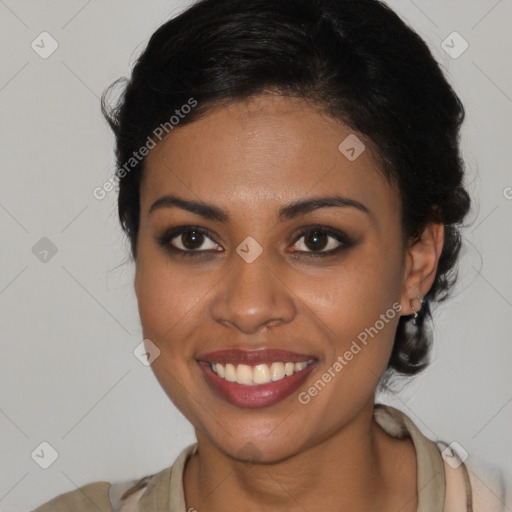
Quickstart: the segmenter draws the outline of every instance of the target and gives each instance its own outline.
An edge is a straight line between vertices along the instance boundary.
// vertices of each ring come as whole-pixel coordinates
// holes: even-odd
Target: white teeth
[[[230,364],[226,364],[225,369],[225,375],[224,377],[227,381],[232,382],[236,382],[237,380],[237,374],[234,365]]]
[[[303,370],[307,365],[307,363],[305,362],[296,362],[294,366],[295,372],[299,372]]]
[[[218,363],[214,365],[217,373],[219,376],[224,378],[225,377],[225,373],[223,365],[219,363]]]
[[[260,385],[281,380],[305,369],[313,360],[305,362],[273,362],[270,366],[267,364],[258,364],[253,367],[245,364],[240,364],[236,366],[230,363],[226,364],[218,363],[211,364],[211,368],[219,377],[223,378],[229,382],[234,382],[244,385]]]
[[[285,374],[286,376],[290,376],[293,375],[295,366],[293,362],[287,362],[285,365]]]
[[[237,382],[240,384],[249,385],[253,384],[252,373],[252,369],[250,366],[243,364],[239,364],[236,371]]]
[[[283,379],[285,376],[285,365],[281,362],[272,363],[272,364],[270,368],[270,373],[272,381],[277,381]]]
[[[253,373],[252,378],[255,384],[263,384],[271,382],[271,372],[267,364],[256,365],[253,369]]]

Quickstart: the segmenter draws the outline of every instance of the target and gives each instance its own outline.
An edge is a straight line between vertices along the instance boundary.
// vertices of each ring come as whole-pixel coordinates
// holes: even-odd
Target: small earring
[[[413,322],[415,326],[417,324],[416,320],[418,316],[419,316],[417,311],[415,309],[412,303],[411,301],[411,307],[413,311],[414,318]],[[417,297],[420,302],[420,305],[424,304],[423,303],[423,299],[418,295]]]

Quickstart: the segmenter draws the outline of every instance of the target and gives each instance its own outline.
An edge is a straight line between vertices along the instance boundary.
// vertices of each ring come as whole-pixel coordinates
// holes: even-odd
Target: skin
[[[307,406],[298,402],[296,393],[272,406],[252,410],[228,404],[208,386],[195,358],[200,354],[223,348],[279,348],[316,356],[319,364],[299,391],[308,389],[349,347],[358,334],[371,325],[395,303],[401,303],[403,316],[411,314],[433,283],[443,242],[443,225],[429,224],[418,242],[403,245],[398,192],[383,175],[369,147],[354,161],[349,161],[337,147],[352,131],[303,100],[275,95],[262,95],[210,111],[198,121],[177,128],[149,153],[140,192],[141,208],[135,287],[144,336],[162,351],[151,367],[165,392],[194,426],[199,446],[198,454],[190,458],[184,472],[186,504],[200,511],[243,510],[301,510],[416,511],[416,459],[412,441],[392,439],[372,419],[376,387],[386,368],[399,318],[398,313]],[[176,226],[200,226],[211,231],[215,238],[205,238],[200,250],[221,249],[190,257],[174,255],[156,242],[155,237]],[[325,259],[308,256],[316,249],[307,236],[297,237],[299,228],[313,224],[343,231],[356,243]],[[359,201],[370,210],[370,215],[351,207],[325,207],[282,222],[277,219],[278,209],[290,202],[335,194]],[[161,208],[148,213],[151,205],[166,193],[193,201],[205,201],[227,211],[231,220],[225,224],[178,208]],[[235,250],[250,235],[264,250],[254,262],[246,263]],[[323,252],[341,244],[330,236]],[[171,243],[183,249],[183,237],[177,236]]]

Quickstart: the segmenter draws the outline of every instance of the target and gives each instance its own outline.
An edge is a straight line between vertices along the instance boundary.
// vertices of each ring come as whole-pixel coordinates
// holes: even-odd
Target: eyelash
[[[218,245],[215,241],[215,236],[207,229],[197,226],[181,226],[169,230],[155,237],[158,244],[163,247],[168,251],[179,256],[190,257],[204,257],[216,252],[223,252],[214,250],[184,250],[173,246],[170,242],[175,238],[188,232],[196,232],[205,235]],[[351,247],[355,244],[346,233],[324,226],[309,226],[301,229],[295,237],[294,246],[303,236],[317,232],[328,235],[333,238],[341,244],[337,247],[328,251],[296,251],[303,257],[323,258],[336,255],[338,253]]]

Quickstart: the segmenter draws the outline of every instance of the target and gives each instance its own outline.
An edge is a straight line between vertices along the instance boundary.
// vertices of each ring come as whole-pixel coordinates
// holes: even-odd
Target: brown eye
[[[197,229],[183,229],[176,233],[174,237],[170,238],[168,243],[177,249],[182,251],[193,252],[201,252],[206,251],[219,250],[219,246],[214,242],[211,239],[208,235]]]
[[[186,249],[193,250],[199,248],[202,244],[204,240],[204,235],[195,231],[189,231],[181,234],[181,241],[183,245]]]
[[[300,231],[295,238],[296,241],[291,248],[291,252],[297,257],[311,258],[313,257],[317,258],[334,256],[357,245],[352,238],[344,232],[329,226],[311,225],[312,226],[302,227]]]
[[[341,232],[326,228],[310,228],[302,231],[294,245],[294,251],[299,252],[322,255],[333,254],[338,250],[351,246],[352,243],[348,236]]]
[[[327,245],[329,236],[321,231],[313,231],[304,236],[305,246],[312,251],[316,251],[324,249]]]

